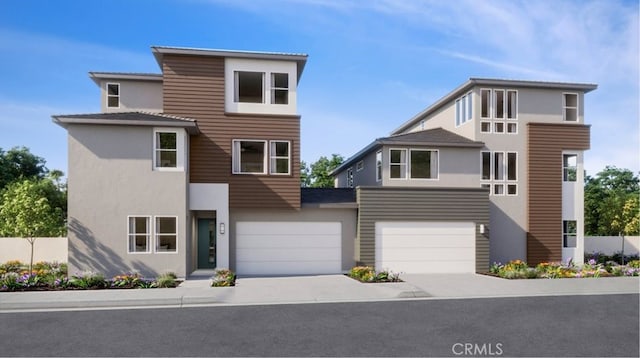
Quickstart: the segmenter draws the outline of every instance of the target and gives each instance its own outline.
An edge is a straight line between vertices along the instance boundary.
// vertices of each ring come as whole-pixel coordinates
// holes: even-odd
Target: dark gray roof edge
[[[156,73],[146,73],[124,72],[108,72],[92,71],[88,73],[90,78],[98,85],[101,80],[133,80],[142,81],[163,82],[163,75]]]
[[[124,113],[127,114],[142,114],[158,118],[158,120],[147,120],[143,121],[128,119],[111,119],[101,118],[99,116],[110,113],[63,115],[52,115],[52,121],[64,128],[70,124],[86,124],[109,125],[147,126],[162,127],[168,127],[185,128],[191,134],[199,134],[200,132],[196,120],[167,115],[142,112],[119,112],[114,114]],[[95,114],[95,117],[89,117]]]
[[[378,147],[382,145],[377,139],[371,143],[346,160],[344,162],[329,173],[330,176],[334,176],[338,174],[344,170],[358,160],[362,158],[372,151]]]
[[[586,93],[596,89],[598,84],[588,83],[557,82],[549,81],[515,80],[511,79],[481,78],[471,77],[458,87],[451,91],[398,127],[391,132],[392,135],[398,134],[404,131],[428,115],[434,112],[446,103],[459,96],[464,92],[475,86],[501,86],[516,87],[539,88],[568,89],[566,90],[580,90]]]
[[[428,146],[447,147],[470,148],[483,148],[486,144],[482,142],[456,143],[449,142],[423,141],[408,142],[389,140],[382,140],[378,143],[385,145],[413,145]]]

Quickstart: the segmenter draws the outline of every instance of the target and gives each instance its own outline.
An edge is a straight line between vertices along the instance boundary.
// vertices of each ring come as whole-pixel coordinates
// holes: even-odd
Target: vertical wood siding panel
[[[532,265],[547,261],[561,261],[562,257],[562,150],[588,150],[590,145],[590,127],[585,125],[528,123],[528,184],[529,188],[528,201],[527,262]]]
[[[300,118],[295,116],[226,115],[225,110],[224,58],[171,55],[165,55],[163,61],[163,104],[165,113],[196,119],[202,133],[190,139],[190,183],[229,183],[229,204],[231,208],[300,208],[300,180],[299,176],[300,146]],[[254,175],[232,175],[232,158],[231,145],[233,139],[290,140],[292,145],[291,176]]]

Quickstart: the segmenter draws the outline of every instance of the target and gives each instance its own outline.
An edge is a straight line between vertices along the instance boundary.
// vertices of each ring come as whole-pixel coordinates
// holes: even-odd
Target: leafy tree
[[[310,169],[311,170],[310,177],[310,186],[317,188],[330,188],[334,187],[334,179],[329,173],[340,165],[344,162],[344,158],[340,155],[336,154],[332,154],[331,160],[323,156],[322,156],[315,162],[311,164]]]
[[[585,231],[586,235],[612,236],[622,234],[633,234],[638,232],[638,223],[640,214],[637,207],[637,200],[640,195],[640,179],[627,169],[621,169],[608,165],[604,170],[591,177],[587,176],[585,180],[585,199],[584,203],[585,213]]]
[[[300,163],[300,173],[301,187],[305,188],[310,186],[311,177],[309,168],[306,162],[302,161]]]
[[[0,236],[23,237],[31,244],[31,256],[29,270],[32,271],[34,246],[37,237],[58,236],[63,234],[65,229],[64,216],[61,208],[51,206],[46,194],[56,184],[49,178],[44,179],[26,179],[11,183],[2,191],[0,209]]]
[[[42,158],[30,153],[29,149],[25,147],[15,147],[6,152],[0,148],[0,189],[4,188],[8,184],[20,179],[40,178],[44,178],[48,171],[48,170],[45,166],[46,161]]]

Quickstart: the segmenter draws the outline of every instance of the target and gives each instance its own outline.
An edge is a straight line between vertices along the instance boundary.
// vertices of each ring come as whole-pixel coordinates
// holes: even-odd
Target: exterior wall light
[[[219,233],[222,234],[226,233],[225,232],[225,223],[220,223],[219,229]]]

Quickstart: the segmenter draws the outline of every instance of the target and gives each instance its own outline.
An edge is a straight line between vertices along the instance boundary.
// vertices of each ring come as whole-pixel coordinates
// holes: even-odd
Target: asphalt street
[[[416,300],[385,302],[251,306],[223,306],[198,308],[7,313],[0,314],[0,356],[372,356],[639,356],[639,294],[622,295],[567,296],[446,300]]]

